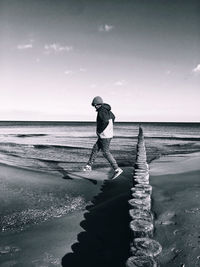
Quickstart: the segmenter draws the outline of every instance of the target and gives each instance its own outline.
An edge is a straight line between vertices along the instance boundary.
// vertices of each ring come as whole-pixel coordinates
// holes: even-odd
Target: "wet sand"
[[[90,173],[75,172],[71,173],[67,172],[62,169],[58,174],[49,174],[0,165],[0,199],[1,203],[0,264],[1,267],[15,266],[16,267],[42,267],[61,266],[61,261],[64,266],[80,266],[80,262],[86,266],[109,266],[114,260],[120,267],[127,257],[129,245],[129,228],[128,201],[132,179],[132,168],[124,168],[124,174],[114,181],[108,180],[112,173],[109,168],[95,170]],[[17,214],[9,220],[5,222],[5,217],[13,214]],[[121,241],[127,245],[121,248]],[[36,212],[36,216],[32,216],[32,211]],[[70,195],[70,199],[66,198]]]
[[[150,166],[150,182],[153,187],[153,209],[155,216],[155,229],[154,238],[162,245],[163,249],[162,253],[158,257],[161,267],[193,267],[200,266],[200,183],[200,153],[192,153],[194,154],[182,155],[166,156],[152,162]]]
[[[82,229],[79,223],[84,219],[85,207],[90,204],[93,197],[99,193],[103,182],[103,178],[107,178],[106,170],[100,171],[94,171],[96,181],[94,183],[89,180],[91,175],[79,173],[69,174],[68,178],[60,174],[50,174],[1,165],[0,166],[0,193],[1,209],[0,256],[0,267],[21,266],[34,266],[61,266],[62,257],[68,252],[72,251],[71,246],[77,239],[77,235]]]

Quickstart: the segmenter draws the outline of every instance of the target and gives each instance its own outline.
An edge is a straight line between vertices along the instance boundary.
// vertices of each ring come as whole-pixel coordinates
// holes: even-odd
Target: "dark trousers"
[[[94,144],[88,163],[88,165],[92,166],[96,158],[99,151],[101,150],[103,152],[103,156],[105,157],[115,171],[118,167],[118,165],[116,161],[112,155],[109,149],[110,149],[110,143],[112,139],[113,138],[98,138],[97,142]]]

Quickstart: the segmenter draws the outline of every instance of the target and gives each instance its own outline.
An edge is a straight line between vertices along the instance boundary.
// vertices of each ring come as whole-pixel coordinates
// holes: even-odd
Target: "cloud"
[[[192,71],[195,73],[200,74],[200,64],[198,64]]]
[[[32,43],[28,43],[26,44],[21,44],[17,45],[17,49],[20,50],[25,50],[33,48],[33,44]]]
[[[126,81],[124,80],[121,80],[117,81],[113,84],[116,86],[122,86],[126,85]]]
[[[165,75],[170,75],[171,74],[171,70],[167,70],[165,73],[167,74]]]
[[[82,67],[76,70],[73,70],[73,71],[69,69],[64,71],[64,72],[66,75],[70,75],[74,74],[83,73],[87,72],[87,69],[86,68],[82,68]]]
[[[65,70],[64,74],[65,73],[67,75],[72,75],[73,73],[73,71],[71,70]]]
[[[92,84],[91,83],[90,88],[96,88],[98,86],[96,84]]]
[[[71,46],[63,46],[58,43],[54,43],[50,44],[45,44],[44,49],[45,49],[45,53],[48,54],[53,53],[68,52],[72,51],[73,49],[73,47]]]
[[[81,72],[86,72],[88,70],[86,68],[82,68],[81,66],[80,71]]]
[[[100,25],[99,27],[99,31],[102,32],[109,32],[113,30],[115,28],[113,27],[115,26],[106,24],[104,25]]]

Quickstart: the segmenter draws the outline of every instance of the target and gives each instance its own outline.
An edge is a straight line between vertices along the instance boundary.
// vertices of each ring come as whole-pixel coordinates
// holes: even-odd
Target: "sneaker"
[[[83,171],[88,172],[86,171],[91,171],[92,169],[90,165],[85,165],[87,166],[83,167]]]
[[[116,169],[114,174],[112,178],[112,180],[116,179],[123,171],[121,168],[117,168],[119,169]]]

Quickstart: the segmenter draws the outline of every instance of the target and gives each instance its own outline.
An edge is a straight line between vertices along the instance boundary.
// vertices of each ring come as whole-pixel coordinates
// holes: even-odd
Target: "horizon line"
[[[85,120],[87,121],[81,120],[82,121],[76,120],[0,120],[0,122],[36,122],[34,123],[41,122],[56,122],[60,123],[71,122],[79,123],[96,122],[95,120]],[[115,123],[200,123],[200,121],[128,121],[122,120],[124,121],[115,121]]]

